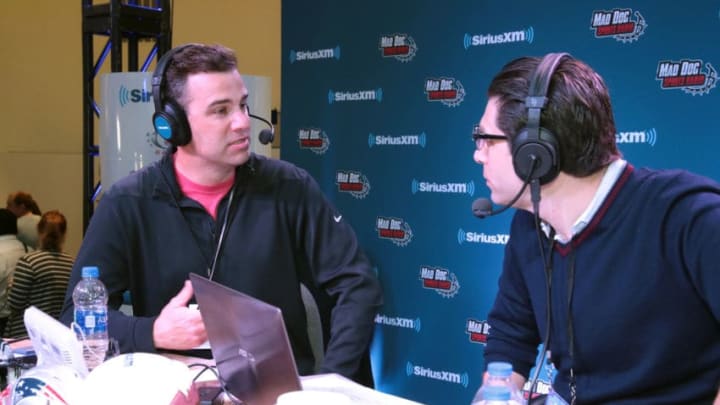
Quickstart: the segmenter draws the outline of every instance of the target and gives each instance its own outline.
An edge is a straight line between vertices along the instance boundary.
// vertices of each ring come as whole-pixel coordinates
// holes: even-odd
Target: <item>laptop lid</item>
[[[290,391],[301,390],[301,386],[294,358],[280,309],[253,297],[210,280],[200,275],[191,273],[190,278],[207,333],[211,349],[220,378],[225,385],[228,391],[248,405],[273,405],[280,394]]]

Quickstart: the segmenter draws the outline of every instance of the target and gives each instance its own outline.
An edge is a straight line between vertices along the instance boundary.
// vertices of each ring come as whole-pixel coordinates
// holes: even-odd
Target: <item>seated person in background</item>
[[[327,200],[315,180],[306,171],[287,162],[250,153],[251,133],[247,88],[238,70],[234,51],[219,45],[192,44],[173,49],[159,61],[154,80],[156,130],[173,144],[161,160],[113,184],[100,201],[92,217],[73,269],[61,318],[69,326],[73,317],[72,290],[80,279],[82,266],[98,265],[101,279],[110,292],[109,334],[119,342],[121,352],[149,352],[192,349],[208,339],[199,310],[187,308],[194,293],[187,274],[196,273],[281,308],[300,374],[312,374],[315,366],[301,293],[301,283],[326,295],[332,305],[329,339],[320,372],[337,374],[371,385],[368,351],[374,331],[374,318],[382,300],[382,291],[367,256],[361,251],[353,229]],[[131,292],[133,317],[119,312],[125,290]]]
[[[74,261],[73,257],[63,252],[67,228],[67,222],[65,216],[57,210],[44,212],[38,225],[39,243],[39,250],[22,256],[17,262],[13,279],[13,283],[8,298],[8,303],[11,313],[3,337],[20,337],[26,335],[24,320],[24,310],[30,306],[34,306],[51,316],[58,319],[62,308],[72,266]]]
[[[10,314],[10,310],[7,304],[8,292],[12,279],[16,264],[19,258],[28,252],[28,247],[17,238],[17,218],[12,212],[6,209],[0,209],[0,334],[1,336]]]
[[[41,212],[36,202],[30,194],[22,191],[9,194],[7,201],[7,209],[11,211],[17,217],[18,239],[34,249],[38,249],[38,240],[37,225],[40,219]]]
[[[710,404],[717,395],[720,379],[720,183],[682,170],[655,170],[636,167],[624,160],[616,144],[616,128],[608,89],[600,75],[583,62],[565,54],[550,54],[544,58],[524,57],[508,62],[489,84],[487,107],[473,136],[476,142],[474,158],[481,165],[494,203],[518,208],[512,219],[497,296],[487,319],[491,327],[484,353],[486,363],[503,360],[512,363],[516,382],[522,383],[535,363],[538,345],[543,342],[557,371],[553,389],[572,404]]]

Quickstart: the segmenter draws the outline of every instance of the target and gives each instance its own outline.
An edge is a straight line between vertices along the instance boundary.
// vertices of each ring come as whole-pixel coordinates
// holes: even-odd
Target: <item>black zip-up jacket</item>
[[[337,373],[357,380],[361,368],[367,369],[367,351],[373,335],[374,317],[382,301],[381,288],[368,259],[359,247],[354,231],[325,197],[316,182],[306,171],[284,161],[253,155],[247,163],[237,168],[234,203],[228,208],[229,193],[223,199],[218,209],[217,220],[213,219],[199,203],[183,195],[175,178],[171,154],[167,153],[156,163],[130,175],[113,185],[101,199],[92,217],[74,266],[60,320],[69,325],[73,317],[72,290],[81,277],[82,266],[99,266],[101,279],[110,292],[108,326],[110,337],[118,340],[121,352],[156,352],[152,336],[153,323],[163,307],[179,292],[191,271],[207,277],[216,248],[226,211],[230,208],[225,238],[215,266],[213,280],[279,307],[283,315],[300,375],[312,373],[314,361],[307,333],[307,323],[299,287],[300,281],[329,300],[329,338],[320,371]],[[133,316],[127,316],[119,311],[126,289],[132,296]]]

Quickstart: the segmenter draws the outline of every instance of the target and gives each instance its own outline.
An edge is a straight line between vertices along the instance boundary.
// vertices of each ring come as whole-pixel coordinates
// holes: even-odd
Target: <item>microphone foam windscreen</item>
[[[492,212],[492,203],[489,199],[485,198],[480,198],[473,201],[472,206],[472,210],[474,215],[482,218],[488,215]]]

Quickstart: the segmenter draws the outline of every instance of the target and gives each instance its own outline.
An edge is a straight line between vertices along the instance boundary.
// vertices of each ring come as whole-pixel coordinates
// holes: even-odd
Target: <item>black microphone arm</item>
[[[261,130],[258,137],[260,141],[264,146],[274,141],[274,126],[271,122],[266,119],[251,113],[250,112],[249,117],[256,119],[268,125],[271,129],[265,129]]]
[[[512,200],[506,205],[505,205],[500,209],[496,211],[492,211],[492,202],[487,198],[479,198],[474,201],[472,205],[472,211],[475,216],[482,219],[487,217],[496,215],[501,213],[512,207],[514,203],[518,200],[525,190],[527,188],[528,182],[525,182],[520,190]]]
[[[540,194],[540,186],[539,181],[531,179],[537,165],[538,160],[535,156],[531,156],[532,164],[531,169],[527,175],[521,188],[515,196],[509,203],[499,210],[495,211],[492,210],[492,202],[486,198],[479,198],[474,201],[472,205],[472,210],[474,215],[481,219],[499,214],[510,208],[520,197],[530,183],[533,182],[532,192],[533,190],[533,202],[537,201],[539,204]],[[535,210],[537,213],[537,208]]]

